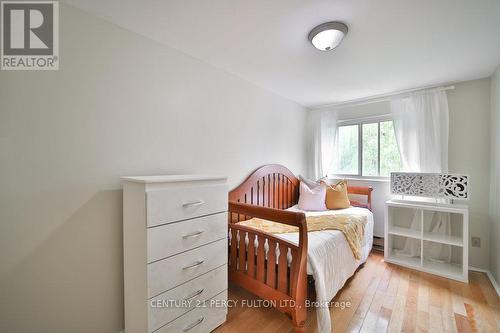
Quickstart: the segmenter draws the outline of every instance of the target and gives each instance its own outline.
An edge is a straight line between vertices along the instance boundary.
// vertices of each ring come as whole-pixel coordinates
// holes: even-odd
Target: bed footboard
[[[296,332],[304,332],[304,326],[306,318],[306,310],[305,303],[307,295],[307,228],[306,219],[303,213],[292,212],[271,208],[257,206],[235,202],[229,202],[229,231],[230,235],[229,252],[229,279],[234,283],[248,290],[263,299],[268,300],[279,310],[290,316]],[[297,245],[264,232],[240,225],[236,222],[249,219],[253,217],[259,218],[299,227],[299,244]]]

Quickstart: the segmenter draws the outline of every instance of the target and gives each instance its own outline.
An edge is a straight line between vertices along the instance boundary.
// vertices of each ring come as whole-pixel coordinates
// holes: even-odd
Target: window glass
[[[375,177],[379,176],[384,177],[389,177],[391,172],[400,171],[402,167],[401,160],[394,131],[393,123],[392,119],[387,121],[360,123],[350,125],[338,126],[337,143],[335,147],[334,166],[334,173],[340,175],[370,176]]]
[[[359,146],[359,125],[351,125],[349,126],[340,126],[338,129],[338,140],[337,149],[339,153],[336,173],[348,175],[358,175],[359,171],[358,163],[359,157],[358,158]]]
[[[378,123],[367,123],[362,125],[362,145],[363,149],[362,154],[362,175],[367,176],[378,176],[379,169],[378,166],[378,127]]]

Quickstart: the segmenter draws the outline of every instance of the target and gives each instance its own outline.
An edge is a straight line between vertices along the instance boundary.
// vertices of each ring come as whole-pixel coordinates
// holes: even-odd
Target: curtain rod
[[[385,94],[376,95],[368,97],[362,98],[341,102],[329,104],[324,105],[313,108],[312,110],[316,110],[335,107],[346,107],[360,105],[369,104],[378,102],[389,101],[394,97],[402,95],[416,92],[420,92],[424,93],[428,90],[433,91],[444,91],[456,89],[454,85],[449,86],[443,86],[445,87],[438,86],[410,89],[393,92]]]

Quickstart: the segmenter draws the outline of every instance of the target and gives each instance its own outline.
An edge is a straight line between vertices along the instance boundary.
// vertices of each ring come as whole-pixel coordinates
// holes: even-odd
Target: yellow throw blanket
[[[327,230],[338,230],[342,232],[346,239],[353,253],[354,256],[358,261],[361,257],[361,250],[364,236],[365,226],[367,222],[367,216],[358,215],[336,214],[338,215],[330,215],[312,216],[306,217],[308,232]],[[252,219],[240,222],[238,224],[260,230],[265,232],[274,234],[298,232],[298,227],[288,225],[257,218],[252,218]]]

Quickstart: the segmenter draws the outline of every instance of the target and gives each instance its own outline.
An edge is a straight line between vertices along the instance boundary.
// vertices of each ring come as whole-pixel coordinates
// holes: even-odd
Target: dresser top
[[[141,183],[161,183],[184,182],[194,181],[221,180],[227,180],[226,176],[202,175],[190,174],[188,175],[167,175],[145,176],[133,176],[121,177],[123,180],[132,182]]]

